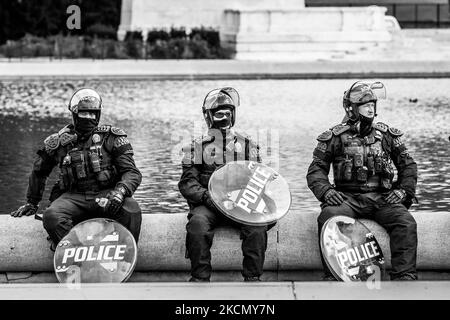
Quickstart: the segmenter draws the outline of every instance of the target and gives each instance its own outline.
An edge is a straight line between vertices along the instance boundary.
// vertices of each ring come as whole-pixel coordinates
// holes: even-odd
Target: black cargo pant
[[[186,226],[187,231],[186,242],[186,255],[191,261],[191,275],[196,278],[203,279],[209,279],[211,275],[211,254],[210,249],[213,242],[214,232],[216,227],[225,225],[229,225],[240,229],[241,233],[243,260],[243,266],[242,275],[245,277],[257,277],[262,275],[265,256],[265,252],[267,248],[267,231],[275,225],[265,226],[250,226],[241,224],[233,221],[227,218],[219,212],[213,211],[203,205],[198,206],[191,210],[188,216],[189,221]]]
[[[417,243],[417,234],[416,221],[403,204],[388,204],[384,199],[382,194],[373,192],[361,194],[351,193],[345,192],[345,200],[340,206],[330,206],[325,203],[321,204],[322,210],[318,218],[318,223],[319,239],[322,227],[327,220],[332,217],[338,215],[343,215],[355,218],[362,218],[374,220],[384,228],[385,228],[390,237],[390,245],[392,270],[390,274],[392,279],[408,274],[417,278],[416,265]],[[331,274],[321,254],[322,263],[326,276]]]
[[[71,230],[73,226],[85,220],[93,218],[107,218],[115,220],[127,228],[132,234],[137,243],[138,242],[142,220],[140,208],[136,200],[130,197],[125,198],[122,207],[116,215],[112,216],[103,212],[103,208],[99,207],[94,198],[105,197],[110,189],[94,193],[86,194],[82,193],[66,192],[56,199],[51,204],[43,213],[43,224],[49,235],[52,241],[56,244]]]

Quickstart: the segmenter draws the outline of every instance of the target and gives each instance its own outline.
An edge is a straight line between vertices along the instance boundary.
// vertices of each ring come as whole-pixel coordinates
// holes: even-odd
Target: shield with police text
[[[327,220],[322,229],[320,240],[321,249],[323,257],[329,269],[338,280],[347,281],[366,281],[377,277],[381,280],[384,270],[385,260],[381,248],[372,232],[361,222],[352,218],[345,216],[335,216]]]
[[[57,278],[61,283],[114,283],[125,282],[130,276],[135,268],[137,257],[137,245],[131,233],[123,226],[119,223],[113,220],[101,218],[95,218],[80,223],[73,227],[70,231],[59,243],[56,248],[54,258],[54,267]]]
[[[215,171],[210,178],[208,188],[212,199],[217,208],[226,216],[233,220],[244,224],[258,226],[267,225],[277,221],[281,218],[288,212],[291,202],[291,196],[288,184],[284,178],[273,169],[261,163],[249,161],[234,161],[226,164]]]

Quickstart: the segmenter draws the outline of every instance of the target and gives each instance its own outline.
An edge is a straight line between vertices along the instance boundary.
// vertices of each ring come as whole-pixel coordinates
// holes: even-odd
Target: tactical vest
[[[210,177],[215,170],[226,163],[231,161],[248,160],[251,153],[252,148],[247,149],[247,144],[251,144],[249,138],[236,133],[233,137],[226,140],[219,141],[215,141],[214,137],[208,136],[205,137],[200,141],[193,142],[196,148],[195,157],[197,162],[201,158],[201,168],[199,178],[199,183],[207,189]],[[201,153],[197,152],[201,150]]]
[[[381,141],[384,135],[380,131],[373,129],[369,135],[364,137],[360,137],[347,132],[342,133],[339,137],[341,144],[341,150],[337,150],[337,154],[333,163],[334,180],[337,190],[360,192],[367,192],[391,189],[394,176],[394,170],[389,155],[383,150]]]
[[[115,187],[118,177],[117,168],[112,164],[111,151],[106,149],[106,141],[110,135],[109,132],[103,132],[100,130],[96,130],[93,135],[85,141],[73,141],[62,148],[58,149],[60,174],[59,184],[61,191],[88,192],[97,192],[103,189]]]

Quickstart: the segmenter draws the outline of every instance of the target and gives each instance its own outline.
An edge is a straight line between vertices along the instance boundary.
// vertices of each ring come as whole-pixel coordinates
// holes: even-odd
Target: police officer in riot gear
[[[73,123],[66,126],[57,133],[51,135],[44,140],[44,145],[38,150],[30,177],[27,195],[27,203],[11,213],[12,217],[18,217],[35,214],[44,191],[46,180],[55,166],[60,168],[59,180],[52,190],[50,197],[51,205],[43,212],[43,223],[52,241],[52,249],[70,230],[74,225],[84,220],[96,217],[102,217],[114,219],[124,225],[133,235],[138,242],[141,223],[141,212],[139,204],[131,197],[141,182],[142,176],[135,164],[133,157],[133,150],[125,132],[119,128],[108,125],[99,126],[102,104],[102,99],[94,89],[84,88],[76,91],[70,100],[68,107],[73,117]],[[95,201],[102,198],[108,198],[107,205],[103,208]]]
[[[228,161],[239,160],[261,161],[259,153],[259,146],[252,141],[249,137],[238,134],[233,129],[236,117],[236,109],[239,105],[239,96],[236,90],[229,87],[212,90],[205,98],[202,109],[204,117],[208,127],[208,131],[206,135],[193,140],[190,145],[183,147],[182,175],[178,184],[179,190],[188,203],[190,210],[188,216],[186,244],[186,257],[191,259],[191,281],[209,281],[211,273],[211,255],[210,250],[214,235],[214,230],[217,226],[227,224],[240,228],[241,232],[243,259],[243,269],[242,274],[245,281],[258,281],[263,272],[263,267],[267,245],[267,231],[271,226],[251,226],[237,223],[229,219],[219,212],[211,199],[208,189],[209,178],[216,169]]]
[[[317,146],[313,153],[313,160],[308,169],[307,184],[321,204],[322,211],[318,218],[319,237],[323,225],[331,216],[344,215],[356,218],[366,218],[374,220],[386,229],[390,236],[392,271],[390,275],[392,280],[417,280],[416,265],[417,239],[416,223],[413,217],[407,210],[415,199],[415,194],[417,179],[417,167],[401,138],[402,132],[381,122],[375,123],[377,100],[385,97],[385,88],[381,82],[367,83],[358,80],[344,93],[343,104],[346,114],[344,122],[319,135]],[[334,279],[322,259],[326,280]],[[329,182],[328,175],[332,164],[333,168],[334,186]],[[393,182],[394,174],[393,164],[398,172],[398,180]]]

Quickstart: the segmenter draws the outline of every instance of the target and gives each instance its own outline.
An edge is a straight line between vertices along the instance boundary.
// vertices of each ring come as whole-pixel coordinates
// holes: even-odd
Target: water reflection
[[[202,121],[201,104],[204,96],[210,89],[225,85],[232,85],[240,92],[242,104],[237,113],[236,130],[250,132],[266,128],[278,130],[280,141],[280,172],[290,184],[293,198],[292,208],[304,211],[317,210],[318,202],[306,186],[305,177],[318,134],[339,122],[344,114],[341,105],[343,91],[351,84],[353,80],[286,80],[222,81],[23,81],[3,82],[0,93],[0,196],[2,202],[1,213],[6,213],[24,202],[28,176],[36,149],[46,136],[57,131],[71,120],[66,104],[75,88],[90,86],[97,88],[103,97],[104,103],[102,122],[116,125],[126,130],[135,150],[136,163],[143,173],[143,181],[135,196],[142,206],[144,213],[172,213],[185,212],[187,207],[177,188],[181,167],[171,159],[176,158],[181,138],[192,132],[194,121]],[[378,105],[379,120],[405,131],[404,139],[419,167],[418,196],[420,203],[412,210],[450,211],[450,165],[448,127],[450,120],[448,88],[450,80],[395,79],[384,81],[388,91],[388,99]],[[44,197],[48,199],[48,192],[56,177],[54,172],[49,179]]]

